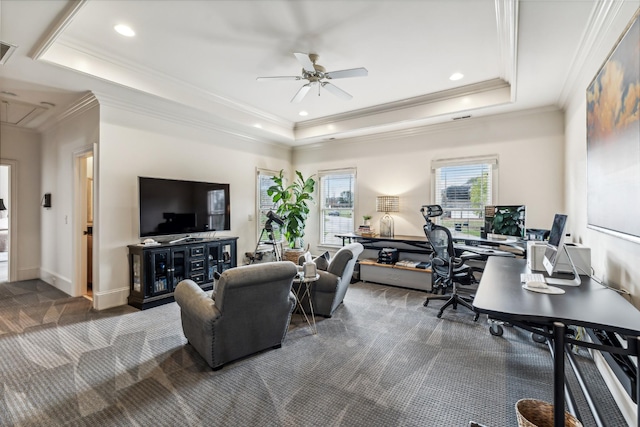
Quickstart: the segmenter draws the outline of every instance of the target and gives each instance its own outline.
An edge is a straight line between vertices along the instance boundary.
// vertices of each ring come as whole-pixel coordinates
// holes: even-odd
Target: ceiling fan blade
[[[303,85],[292,99],[291,102],[293,103],[297,103],[301,102],[304,97],[306,96],[309,91],[311,87],[310,83]]]
[[[313,63],[310,59],[308,54],[304,53],[294,53],[294,54],[303,67],[304,70],[311,73],[315,73],[315,69],[313,65]]]
[[[329,79],[334,79],[354,77],[361,77],[368,76],[368,69],[361,67],[359,68],[350,69],[334,71],[325,73],[325,77]]]
[[[272,76],[270,77],[258,77],[255,79],[259,81],[264,80],[299,80],[303,78],[299,76]]]
[[[343,90],[332,84],[328,82],[322,82],[322,87],[326,89],[330,92],[338,97],[343,99],[348,100],[352,99],[352,95],[351,95]]]

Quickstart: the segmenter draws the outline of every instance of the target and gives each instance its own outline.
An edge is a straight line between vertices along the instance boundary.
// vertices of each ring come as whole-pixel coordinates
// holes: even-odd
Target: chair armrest
[[[319,279],[313,283],[315,290],[321,292],[334,292],[337,288],[340,282],[341,278],[332,273],[326,272],[328,271],[318,270]]]
[[[215,306],[215,301],[208,296],[196,283],[188,279],[180,282],[175,289],[174,297],[183,312],[198,323],[201,322],[203,327],[216,320],[221,317],[221,311]]]

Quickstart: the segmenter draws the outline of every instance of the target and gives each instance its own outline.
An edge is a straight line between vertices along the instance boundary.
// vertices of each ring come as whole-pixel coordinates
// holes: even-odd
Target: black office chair
[[[445,304],[440,308],[437,317],[441,317],[445,309],[450,306],[457,310],[458,303],[475,312],[474,321],[478,320],[479,314],[471,305],[472,297],[461,296],[457,291],[457,284],[470,285],[477,283],[473,273],[474,269],[463,263],[470,259],[479,259],[477,254],[464,254],[459,257],[456,256],[451,233],[448,228],[433,223],[431,218],[442,215],[442,208],[438,205],[422,206],[421,211],[426,221],[423,228],[433,250],[431,257],[432,279],[432,292],[436,293],[441,290],[443,295],[427,297],[423,305],[426,307],[431,300],[446,300]],[[452,288],[451,294],[444,294],[447,288]]]

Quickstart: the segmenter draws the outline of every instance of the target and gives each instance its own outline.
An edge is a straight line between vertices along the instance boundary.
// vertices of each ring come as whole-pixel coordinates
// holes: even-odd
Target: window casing
[[[256,222],[257,228],[256,232],[258,241],[262,236],[262,240],[268,239],[266,235],[261,236],[267,219],[267,213],[271,210],[275,211],[278,205],[273,203],[271,196],[267,195],[267,190],[274,184],[273,177],[278,176],[279,172],[261,169],[257,169],[256,191],[257,199],[256,205],[257,209],[256,216],[257,220]],[[274,236],[276,241],[282,240],[282,236],[279,229],[274,224]]]
[[[433,203],[441,205],[443,209],[443,215],[437,218],[436,222],[452,230],[479,237],[484,223],[485,206],[494,204],[495,200],[498,166],[497,156],[434,160],[432,166]]]
[[[355,192],[356,184],[356,169],[353,168],[335,170],[319,171],[318,175],[319,181],[319,197],[318,204],[320,208],[320,245],[341,245],[343,239],[336,237],[337,234],[354,232],[355,204],[356,196]]]

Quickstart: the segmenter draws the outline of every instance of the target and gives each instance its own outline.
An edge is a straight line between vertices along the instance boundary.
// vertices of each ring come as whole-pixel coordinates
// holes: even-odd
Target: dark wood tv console
[[[174,290],[178,283],[187,278],[192,280],[205,290],[213,289],[214,274],[237,266],[237,237],[222,237],[213,239],[184,240],[176,243],[164,243],[151,245],[139,244],[129,245],[130,293],[128,299],[128,304],[140,309],[149,308],[174,301]]]

